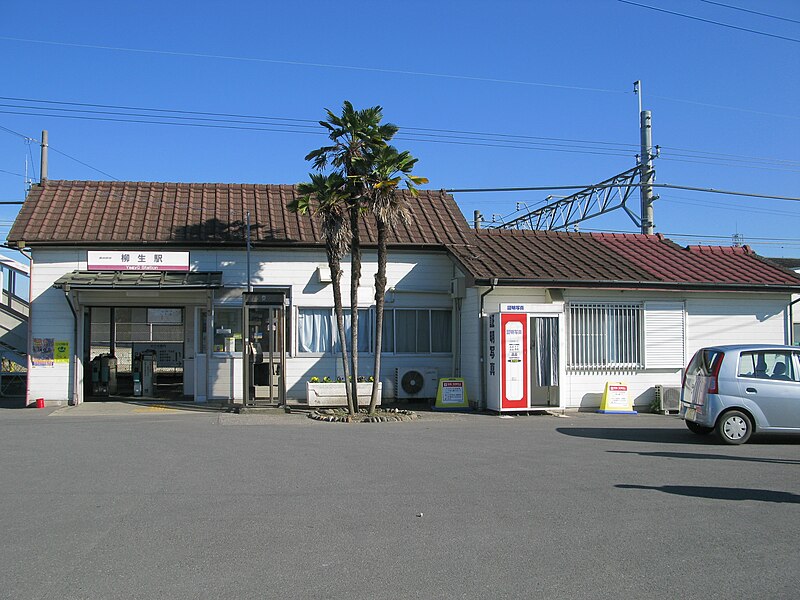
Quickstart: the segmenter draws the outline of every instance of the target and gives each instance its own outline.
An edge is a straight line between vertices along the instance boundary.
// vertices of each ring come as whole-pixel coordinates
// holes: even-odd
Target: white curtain
[[[534,317],[535,340],[537,365],[537,386],[559,386],[558,322],[557,317]]]
[[[331,348],[332,335],[331,334],[331,327],[332,317],[330,309],[300,309],[299,313],[298,352],[322,353],[329,352]]]

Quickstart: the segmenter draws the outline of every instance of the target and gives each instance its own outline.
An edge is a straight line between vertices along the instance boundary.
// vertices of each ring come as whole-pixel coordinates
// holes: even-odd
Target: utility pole
[[[640,157],[639,161],[640,175],[641,223],[641,234],[654,234],[654,223],[653,202],[658,198],[653,193],[652,184],[654,180],[652,140],[651,111],[642,110],[642,90],[641,81],[635,81],[634,86],[634,92],[638,97],[638,101],[640,120]]]
[[[654,178],[652,146],[651,111],[643,110],[640,115],[641,151],[640,165],[641,221],[641,234],[653,234],[654,224],[653,202],[656,198],[653,193],[652,185]]]

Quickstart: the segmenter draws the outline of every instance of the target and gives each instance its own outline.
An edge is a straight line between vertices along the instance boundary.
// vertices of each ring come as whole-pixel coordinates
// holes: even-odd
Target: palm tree
[[[305,158],[313,163],[315,169],[322,171],[329,166],[341,173],[346,180],[345,186],[350,223],[351,282],[350,299],[351,321],[350,343],[352,374],[350,382],[355,407],[358,411],[357,381],[358,375],[358,292],[361,274],[361,251],[359,231],[359,219],[362,212],[367,179],[372,170],[372,158],[379,148],[385,146],[398,130],[397,126],[390,124],[382,124],[382,107],[376,106],[357,111],[349,101],[344,101],[340,116],[327,109],[328,119],[319,123],[328,130],[328,137],[333,143],[310,152]],[[342,345],[344,351],[346,344],[343,340]]]
[[[302,214],[313,213],[320,217],[326,252],[333,290],[335,311],[339,340],[345,340],[345,330],[341,288],[341,259],[347,251],[350,243],[350,235],[346,201],[347,195],[345,189],[347,181],[339,172],[335,171],[329,174],[310,174],[311,182],[298,184],[299,196],[288,204],[289,210]],[[342,357],[345,382],[350,380],[350,367],[346,345],[342,342]],[[345,385],[349,414],[355,415],[357,411],[357,399],[355,402],[350,386]]]
[[[373,373],[374,377],[369,412],[373,414],[377,405],[380,376],[384,309],[386,286],[386,272],[388,252],[387,243],[388,229],[399,221],[403,221],[407,218],[408,212],[405,195],[398,189],[404,179],[411,195],[417,195],[416,185],[429,182],[426,178],[411,175],[412,170],[417,161],[408,151],[399,152],[393,146],[385,145],[377,150],[373,156],[372,170],[367,179],[367,188],[369,207],[376,218],[378,247],[377,252],[377,271],[375,277],[376,334]]]

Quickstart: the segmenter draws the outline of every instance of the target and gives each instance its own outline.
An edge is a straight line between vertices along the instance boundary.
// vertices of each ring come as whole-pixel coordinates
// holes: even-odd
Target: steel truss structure
[[[622,208],[637,226],[641,228],[641,218],[628,207],[627,203],[634,191],[641,187],[637,181],[642,171],[641,166],[637,166],[602,182],[591,186],[509,221],[488,226],[492,228],[505,229],[564,230],[582,221],[605,214]]]

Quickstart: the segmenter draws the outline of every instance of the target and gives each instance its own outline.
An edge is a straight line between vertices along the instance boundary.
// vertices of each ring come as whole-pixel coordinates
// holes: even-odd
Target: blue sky
[[[313,123],[347,99],[359,107],[383,105],[386,119],[402,127],[396,145],[419,157],[417,173],[428,177],[432,188],[481,188],[593,184],[633,167],[639,144],[637,99],[632,82],[642,80],[644,108],[653,112],[653,141],[663,149],[654,166],[660,183],[794,197],[800,196],[800,3],[793,0],[640,0],[636,3],[732,26],[726,27],[613,0],[461,1],[228,2],[143,0],[135,2],[4,2],[0,32],[0,186],[4,202],[24,199],[24,173],[39,176],[38,145],[28,145],[19,134],[38,140],[43,129],[50,131],[50,179],[101,179],[212,182],[296,183],[307,178],[306,152],[326,142]],[[728,244],[735,232],[763,256],[800,257],[800,206],[797,202],[661,189],[655,207],[655,229],[682,244]],[[455,194],[468,220],[477,208],[488,218],[512,215],[519,203],[536,206],[549,192]],[[96,119],[154,120],[143,108],[293,119],[235,125],[230,117],[202,115],[208,128]],[[637,231],[635,224],[621,211],[580,224],[582,230]],[[52,102],[118,106],[139,117],[52,110],[112,110]],[[19,207],[0,207],[0,235],[5,235]]]

